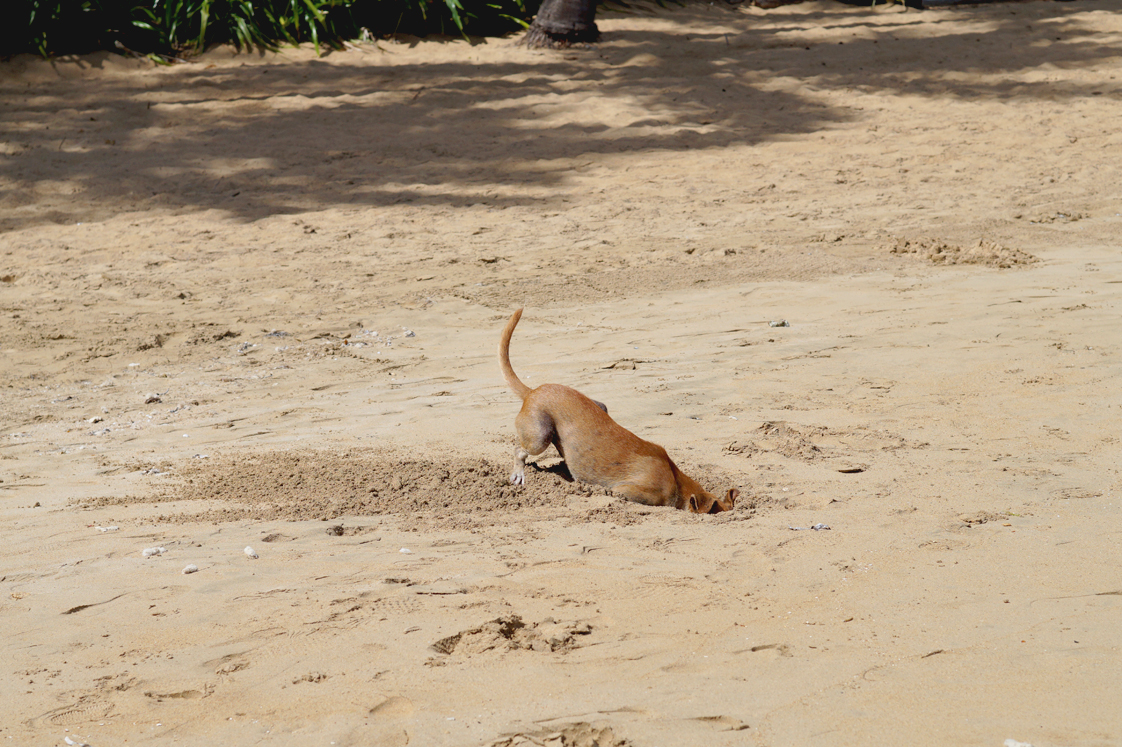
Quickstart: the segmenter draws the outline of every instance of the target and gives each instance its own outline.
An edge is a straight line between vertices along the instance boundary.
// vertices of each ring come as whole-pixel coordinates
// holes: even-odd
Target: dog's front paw
[[[525,475],[524,470],[516,470],[511,474],[510,479],[510,483],[513,485],[525,485]]]

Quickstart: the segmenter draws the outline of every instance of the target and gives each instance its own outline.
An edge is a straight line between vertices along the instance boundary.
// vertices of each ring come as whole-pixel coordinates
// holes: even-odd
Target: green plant
[[[13,6],[0,36],[0,55],[31,51],[42,55],[90,52],[96,49],[119,49],[146,55],[165,55],[205,49],[212,44],[231,43],[242,49],[312,42],[319,51],[320,45],[339,46],[343,41],[371,33],[379,35],[401,32],[419,34],[441,33],[493,35],[525,27],[541,0],[9,0]]]

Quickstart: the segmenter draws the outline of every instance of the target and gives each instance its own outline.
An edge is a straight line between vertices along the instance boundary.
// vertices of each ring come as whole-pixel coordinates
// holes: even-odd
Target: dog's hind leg
[[[543,411],[525,407],[519,412],[515,422],[519,443],[515,450],[514,468],[509,481],[516,485],[525,483],[525,469],[527,457],[543,453],[555,441],[556,433],[552,417]]]

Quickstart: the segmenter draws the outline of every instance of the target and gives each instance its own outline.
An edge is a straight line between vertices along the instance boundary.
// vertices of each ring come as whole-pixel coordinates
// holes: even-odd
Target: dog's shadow
[[[564,460],[546,466],[543,466],[537,463],[528,463],[527,466],[531,467],[537,472],[549,473],[557,476],[567,482],[576,482]]]

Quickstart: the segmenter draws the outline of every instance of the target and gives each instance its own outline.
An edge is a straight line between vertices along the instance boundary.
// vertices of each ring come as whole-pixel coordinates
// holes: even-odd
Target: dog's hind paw
[[[511,474],[510,479],[510,483],[513,485],[525,485],[525,477],[524,470],[517,470]]]

